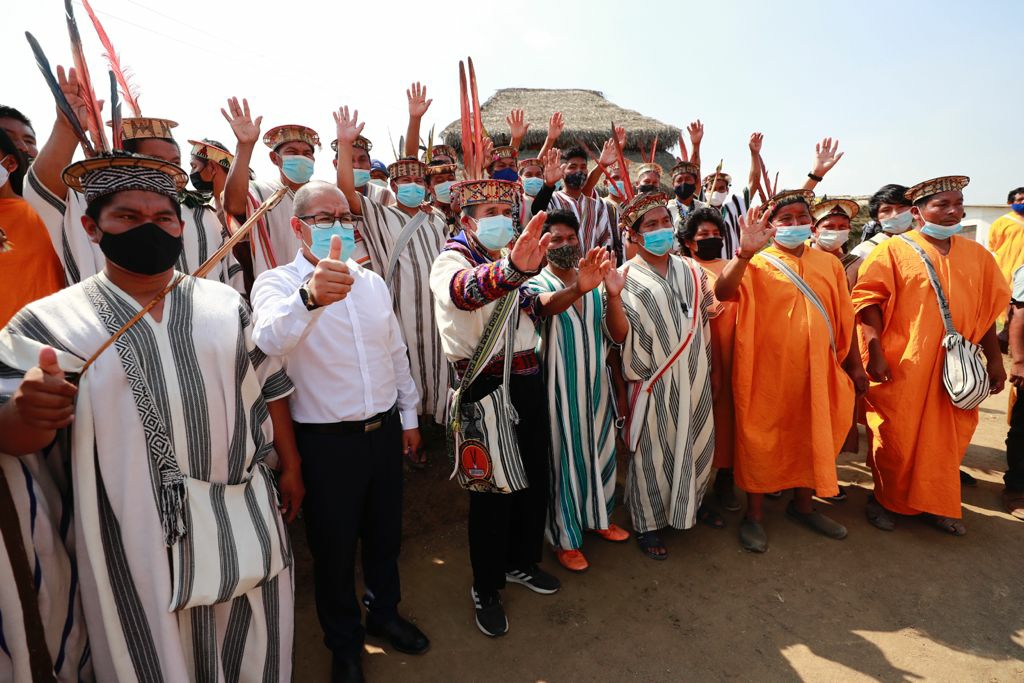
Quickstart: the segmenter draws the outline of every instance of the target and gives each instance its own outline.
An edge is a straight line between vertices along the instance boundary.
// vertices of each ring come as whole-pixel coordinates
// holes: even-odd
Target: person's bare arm
[[[40,350],[38,366],[27,371],[12,398],[0,407],[0,451],[15,456],[22,456],[35,453],[53,442],[58,429],[69,426],[73,420],[74,410],[74,398],[77,393],[77,387],[67,381],[57,361],[56,353],[50,346]]]
[[[851,336],[850,347],[846,357],[843,362],[843,368],[854,383],[855,389],[858,396],[864,395],[868,389],[869,381],[864,369],[860,351],[858,335],[855,326]]]
[[[60,199],[66,199],[68,190],[62,178],[63,169],[72,161],[76,149],[80,142],[71,125],[62,112],[58,109],[51,133],[31,167],[32,173],[49,192]],[[83,128],[88,120],[86,98],[73,67],[66,74],[62,66],[57,66],[57,76],[59,85]]]
[[[737,297],[744,273],[751,258],[767,244],[776,231],[768,225],[769,216],[764,206],[758,206],[749,210],[745,216],[740,218],[739,224],[740,230],[740,238],[739,253],[727,263],[715,286],[715,296],[720,301],[732,301]]]
[[[705,127],[699,119],[690,124],[687,128],[691,143],[692,151],[689,156],[689,161],[694,164],[699,168],[701,166],[700,153],[700,149]],[[698,176],[698,186],[700,182],[700,178]]]
[[[354,109],[350,116],[349,107],[343,106],[333,114],[337,129],[338,151],[337,184],[345,196],[349,204],[351,212],[356,215],[362,215],[362,208],[359,195],[354,186],[353,169],[352,144],[358,137],[365,124],[358,121],[358,111]]]
[[[831,137],[826,137],[821,142],[816,144],[816,150],[814,167],[811,174],[823,178],[835,165],[842,157],[844,153],[838,151],[839,139],[833,141]],[[809,176],[803,186],[803,189],[814,190],[819,182]]]
[[[1007,376],[1002,357],[995,324],[993,324],[982,338],[980,344],[984,351],[987,362],[987,370],[990,382],[990,394],[996,394],[1001,393],[1005,386]]]
[[[753,198],[760,184],[762,172],[761,159],[761,153],[763,142],[763,134],[755,131],[750,137],[748,145],[751,155],[750,168],[747,185],[749,197]]]
[[[223,195],[224,211],[230,215],[240,217],[247,213],[247,201],[249,185],[249,170],[255,145],[259,138],[262,116],[258,116],[254,121],[251,117],[248,102],[243,98],[241,105],[236,97],[231,97],[227,103],[228,110],[221,108],[221,113],[228,122],[236,138],[235,158],[229,170]]]
[[[866,372],[871,380],[877,382],[884,382],[891,379],[891,373],[881,345],[881,337],[884,323],[882,309],[877,305],[871,305],[861,310],[858,314],[858,319],[862,333],[864,337],[868,353],[868,363],[866,367]]]
[[[416,81],[407,91],[409,118],[403,153],[406,157],[418,158],[421,122],[433,100],[427,98],[427,88]]]
[[[1008,339],[1009,350],[1012,362],[1009,381],[1018,388],[1024,388],[1024,306],[1014,303],[1014,314],[1009,322]]]
[[[274,447],[279,459],[278,485],[280,496],[280,510],[286,522],[290,523],[295,519],[300,509],[305,492],[301,470],[301,460],[295,438],[288,397],[266,402],[272,423],[274,436]]]

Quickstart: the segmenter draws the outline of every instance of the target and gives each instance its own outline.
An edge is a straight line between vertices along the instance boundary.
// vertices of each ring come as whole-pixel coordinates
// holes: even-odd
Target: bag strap
[[[670,368],[681,356],[692,340],[694,336],[696,328],[696,316],[699,309],[701,298],[700,285],[700,281],[692,262],[687,263],[693,282],[694,288],[694,294],[693,307],[691,312],[693,321],[688,334],[682,342],[656,371],[646,383],[644,389],[647,393],[651,393],[654,385]]]
[[[936,294],[936,295],[946,334],[949,335],[958,333],[952,323],[952,319],[948,301],[943,290],[936,270],[927,254],[921,246],[905,234],[898,235],[898,237],[913,248],[918,254],[922,260],[926,268],[930,282]]]
[[[422,211],[417,211],[416,215],[408,222],[399,235],[393,247],[386,267],[383,274],[383,278],[386,283],[390,285],[401,254],[416,231],[424,222],[428,215]]]
[[[795,284],[798,289],[814,306],[819,312],[825,321],[829,334],[831,347],[835,356],[836,347],[832,323],[824,306],[820,299],[803,278],[802,278],[779,258],[771,254],[762,252],[757,254],[776,268]]]

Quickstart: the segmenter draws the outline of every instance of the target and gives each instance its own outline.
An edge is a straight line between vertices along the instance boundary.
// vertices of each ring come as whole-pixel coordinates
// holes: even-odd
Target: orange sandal
[[[606,529],[595,529],[594,532],[606,540],[611,542],[620,543],[627,541],[630,537],[630,533],[626,530],[618,526],[613,523],[609,523],[609,527]]]
[[[589,568],[589,564],[582,552],[578,550],[564,550],[555,548],[555,552],[558,562],[566,569],[573,572],[580,573],[585,571]]]

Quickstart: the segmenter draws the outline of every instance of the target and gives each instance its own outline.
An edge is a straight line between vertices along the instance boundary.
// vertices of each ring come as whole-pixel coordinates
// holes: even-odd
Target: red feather
[[[475,179],[476,177],[473,173],[474,160],[472,135],[472,127],[466,75],[464,64],[461,60],[459,64],[460,88],[460,114],[464,169],[467,179]]]
[[[86,100],[88,109],[89,127],[99,152],[106,153],[110,149],[105,136],[102,111],[93,88],[87,65],[79,32],[72,8],[72,0],[65,0],[65,7],[67,24],[73,57],[78,79],[84,91],[83,95]]]
[[[658,134],[656,134],[653,142],[652,143],[650,158],[650,163],[655,163],[658,138]]]
[[[629,174],[628,169],[621,145],[616,134],[616,128],[613,120],[611,126],[612,139],[614,142],[620,170],[620,174],[623,180],[627,200],[633,200],[635,193]]]
[[[106,51],[105,56],[119,86],[122,96],[136,117],[141,116],[141,110],[138,101],[138,90],[130,82],[129,75],[122,67],[119,56],[107,34],[91,6],[88,0],[82,0],[83,5],[91,20],[101,43]]]
[[[481,177],[483,173],[483,168],[491,161],[480,158],[483,147],[483,126],[475,71],[472,58],[467,58],[469,72],[469,76],[473,110],[472,110],[474,126],[473,134],[476,153],[476,167],[477,177]]]

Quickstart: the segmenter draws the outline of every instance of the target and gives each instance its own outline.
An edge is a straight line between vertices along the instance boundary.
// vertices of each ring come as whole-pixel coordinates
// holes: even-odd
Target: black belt
[[[296,429],[312,433],[327,434],[350,434],[367,433],[375,431],[382,427],[389,418],[397,414],[397,405],[366,420],[356,421],[346,421],[331,423],[303,423],[295,422]]]

